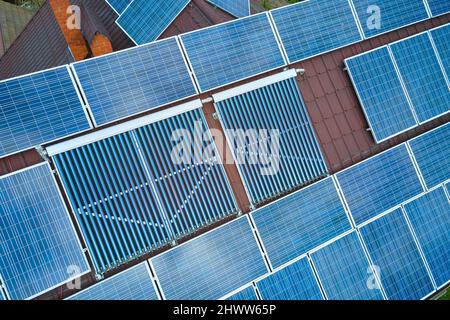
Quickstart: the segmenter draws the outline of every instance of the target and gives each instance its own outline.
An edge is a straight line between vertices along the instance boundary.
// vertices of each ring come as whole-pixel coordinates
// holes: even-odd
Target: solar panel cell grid
[[[255,300],[259,300],[256,294],[255,290],[253,286],[250,286],[227,298],[227,300],[239,301],[240,300],[246,301]]]
[[[90,128],[79,97],[67,68],[65,66],[0,82],[0,157],[27,149],[48,142],[71,135]]]
[[[285,65],[284,59],[275,37],[267,14],[263,13],[181,35],[182,41],[197,81],[202,92],[208,91],[237,81],[242,80]]]
[[[433,16],[438,16],[450,12],[450,2],[446,0],[426,0]]]
[[[368,260],[359,241],[357,234],[354,232],[311,254],[312,260],[323,288],[328,299],[335,300],[382,300],[383,296],[380,290],[371,279],[373,274]]]
[[[246,216],[224,225],[151,259],[152,264],[165,298],[171,300],[184,299],[188,300],[215,299],[220,298],[266,273],[267,269]]]
[[[317,246],[343,233],[351,228],[349,221],[332,179],[330,177],[305,188],[253,212],[252,215],[272,265],[277,267],[303,254]]]
[[[120,15],[125,9],[133,0],[106,0],[109,5]]]
[[[443,285],[450,281],[450,271],[448,267],[450,263],[450,204],[443,188],[440,187],[407,204],[404,207],[425,257],[438,287]]]
[[[300,1],[300,3],[271,11],[276,27],[288,56],[290,63],[294,62],[351,44],[352,43],[362,40],[356,21],[348,1],[346,0],[333,1],[319,0]]]
[[[33,297],[71,280],[71,270],[75,270],[78,276],[89,272],[89,266],[52,174],[48,164],[43,164],[0,178],[0,269],[1,277],[11,299],[20,300]]]
[[[448,81],[450,80],[450,23],[441,27],[434,29],[430,31],[431,34],[438,53],[443,65]],[[449,87],[450,89],[450,82]]]
[[[236,17],[240,18],[243,17],[250,15],[250,1],[248,0],[208,0],[210,3],[222,9]]]
[[[425,122],[442,114],[450,111],[450,92],[444,75],[440,67],[438,59],[434,52],[428,33],[427,32],[390,45],[391,50],[406,88],[419,122]]]
[[[174,37],[161,41],[73,64],[73,66],[94,117],[97,125],[105,124],[132,115],[146,111],[193,96],[197,93],[178,44]]]
[[[340,172],[336,175],[351,213],[356,224],[358,225],[394,207],[423,192],[421,184],[408,152],[405,143],[399,146],[389,150],[355,165],[345,170]]]
[[[387,48],[384,47],[355,57],[345,60],[346,65],[367,119],[376,142],[380,142],[411,128],[417,124],[403,88],[394,66]]]
[[[361,233],[374,265],[378,268],[382,285],[389,300],[417,300],[423,298],[434,290],[433,286],[425,266],[415,242],[400,208],[365,226],[361,229]]]
[[[257,282],[257,286],[263,300],[323,300],[323,296],[307,258],[304,258],[280,270]]]

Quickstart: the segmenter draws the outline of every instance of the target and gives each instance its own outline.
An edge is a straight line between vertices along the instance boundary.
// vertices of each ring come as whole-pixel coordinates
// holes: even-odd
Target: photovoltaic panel
[[[239,219],[224,225],[151,259],[152,264],[165,298],[171,300],[193,300],[216,299],[220,298],[266,273],[267,269],[246,216]]]
[[[369,219],[394,207],[423,192],[421,184],[408,152],[405,144],[401,145],[368,159],[340,172],[336,175],[351,213],[356,224],[358,225]]]
[[[255,290],[253,286],[250,286],[229,297],[227,300],[240,301],[238,300],[244,301],[259,300],[256,294]]]
[[[383,47],[345,60],[346,65],[351,79],[376,142],[380,142],[409,129],[417,124],[399,78],[395,70],[394,64],[391,58],[387,47]]]
[[[184,34],[181,38],[198,84],[203,92],[248,78],[285,65],[284,59],[271,26],[267,13],[259,14]]]
[[[47,162],[0,178],[0,273],[4,284],[12,300],[20,300],[34,297],[73,279],[68,270],[77,270],[77,276],[87,273],[90,269],[74,228],[68,214],[52,173]]]
[[[324,300],[321,291],[307,258],[304,258],[280,270],[257,282],[257,286],[263,300]]]
[[[116,22],[136,44],[145,44],[157,40],[161,35],[190,2],[189,0],[155,0],[151,1],[145,0],[134,0],[119,17]]]
[[[427,0],[427,2],[433,16],[437,16],[442,15],[446,13],[450,12],[450,2],[446,0]]]
[[[165,245],[170,241],[170,226],[165,221],[148,177],[131,133],[126,133],[115,136],[62,153],[53,157],[56,166],[71,204],[73,212],[80,226],[87,244],[95,266],[98,273],[102,273],[145,253]]]
[[[440,67],[438,59],[434,52],[428,33],[423,33],[390,45],[395,60],[416,114],[420,123],[425,122],[440,115],[450,111],[450,92],[444,75]]]
[[[208,0],[210,3],[216,6],[229,13],[238,18],[244,17],[250,15],[250,1],[248,0]]]
[[[443,285],[450,281],[450,271],[448,267],[450,264],[450,204],[443,188],[440,187],[416,199],[404,206],[406,212],[425,257],[438,287]]]
[[[396,29],[427,19],[429,18],[423,0],[398,0],[394,1],[390,0],[352,0],[354,6],[356,10],[357,15],[366,38],[369,38]]]
[[[400,208],[385,216],[365,226],[360,230],[370,256],[374,264],[379,270],[380,280],[389,300],[417,300],[423,298],[434,290],[425,266],[415,242]]]
[[[187,98],[196,94],[196,90],[179,46],[175,37],[164,40],[76,63],[73,66],[97,125],[108,123],[135,114],[154,109],[163,105]]]
[[[216,152],[208,152],[213,141],[201,109],[197,109],[136,129],[135,132],[139,148],[143,151],[143,156],[151,178],[155,186],[158,196],[161,200],[164,211],[168,216],[175,236],[180,237],[223,218],[239,211],[219,156]],[[174,151],[183,156],[178,159],[174,158]]]
[[[94,285],[68,298],[68,300],[159,300],[150,273],[147,262],[144,262],[136,266],[132,267]]]
[[[450,125],[448,123],[444,125],[417,137],[408,142],[412,150],[420,171],[428,188],[431,188],[436,185],[450,179]]]
[[[0,82],[0,157],[17,152],[89,129],[90,125],[84,112],[82,104],[67,67],[63,66],[41,72],[6,80]]]
[[[450,78],[450,23],[445,25],[437,28],[430,31],[438,53],[443,65],[443,67],[446,73],[448,81]]]
[[[315,252],[311,256],[312,260],[323,288],[328,299],[333,300],[382,300],[383,296],[380,289],[368,287],[368,281],[373,273],[368,260],[359,241],[357,234],[354,232]]]
[[[133,0],[106,0],[107,3],[120,15],[125,9]]]
[[[303,1],[297,4],[270,11],[284,47],[291,63],[348,45],[356,42],[362,40],[356,21],[348,1],[344,0],[335,1],[317,0],[311,0],[307,1]]]
[[[225,130],[231,148],[251,199],[252,203],[258,203],[286,191],[322,177],[327,174],[327,168],[305,106],[296,82],[295,78],[290,78],[216,103],[216,107]],[[242,133],[239,137],[237,129]]]
[[[331,177],[329,177],[259,209],[251,213],[273,267],[277,267],[303,254],[317,246],[343,233],[351,228],[348,218]]]

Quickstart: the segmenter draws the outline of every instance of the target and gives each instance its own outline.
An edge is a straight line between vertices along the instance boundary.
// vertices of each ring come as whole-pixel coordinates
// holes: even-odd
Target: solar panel
[[[449,12],[450,12],[450,2],[446,0],[427,0],[427,2],[432,14],[432,16],[437,16],[445,14]]]
[[[343,233],[351,228],[348,218],[331,177],[329,177],[259,209],[253,212],[252,215],[272,265],[277,267],[295,258],[321,244]]]
[[[428,188],[431,188],[436,185],[450,179],[450,125],[448,123],[444,125],[417,137],[409,141],[409,145],[410,145],[422,176],[423,177]]]
[[[407,204],[404,207],[425,257],[438,288],[450,281],[450,271],[448,267],[450,263],[450,232],[450,203],[443,188],[439,187]]]
[[[450,24],[448,24],[437,28],[430,31],[432,37],[444,69],[447,76],[448,81],[450,78]],[[450,88],[450,83],[449,86]]]
[[[68,298],[68,300],[159,300],[157,293],[152,280],[147,262],[143,262],[102,281]]]
[[[248,0],[208,0],[210,3],[229,13],[238,18],[244,17],[250,15],[250,1]]]
[[[0,81],[0,158],[32,147],[71,135],[90,128],[90,124],[87,119],[79,96],[67,67],[65,66],[7,80]]]
[[[354,232],[311,254],[311,257],[322,286],[328,299],[333,300],[382,300],[383,296],[379,288],[375,282],[373,286],[368,286],[370,278],[373,274],[368,260],[359,241],[357,234]]]
[[[236,161],[251,199],[252,203],[258,203],[291,189],[322,177],[327,174],[327,169],[306,109],[295,79],[291,78],[273,83],[245,93],[220,101],[216,102],[216,107]]]
[[[120,15],[125,9],[133,0],[106,0],[106,1],[116,12],[116,13]]]
[[[346,65],[351,79],[374,137],[378,143],[407,130],[413,127],[417,124],[399,78],[395,70],[394,64],[391,58],[387,47],[383,47],[345,60]]]
[[[162,204],[164,211],[168,216],[176,237],[180,237],[223,218],[239,211],[219,156],[215,151],[209,154],[207,149],[211,147],[212,137],[200,108],[176,116],[135,130],[139,147],[143,152],[143,156],[150,175]],[[173,157],[175,151],[186,158],[177,159]],[[186,141],[191,141],[192,145],[185,146]]]
[[[201,91],[204,92],[284,66],[285,62],[268,17],[267,12],[228,22],[181,35],[181,39]]]
[[[146,111],[193,96],[197,93],[176,38],[170,38],[161,41],[72,64],[76,73],[97,125],[105,124],[132,115]]]
[[[242,217],[202,235],[151,259],[151,263],[158,279],[165,298],[169,300],[195,300],[218,299],[266,273],[267,269],[252,230],[246,217]]]
[[[89,266],[56,184],[55,180],[48,164],[44,163],[0,178],[0,271],[3,282],[12,300],[20,300],[33,298],[47,291],[72,280],[90,271]]]
[[[361,162],[345,170],[340,172],[336,175],[351,213],[356,224],[360,224],[367,220],[392,208],[423,192],[421,184],[408,152],[405,143]]]
[[[297,4],[276,9],[271,11],[272,16],[284,47],[288,56],[289,63],[291,63],[324,53],[356,42],[362,40],[356,21],[348,1],[308,0],[310,1],[303,1]]]
[[[370,256],[374,264],[379,271],[381,282],[387,296],[391,300],[417,300],[423,298],[434,290],[425,266],[415,242],[400,208],[396,210],[381,218],[361,228],[361,233],[368,250]]]
[[[276,272],[257,282],[257,286],[263,300],[324,300],[321,291],[307,258],[304,258]]]
[[[250,286],[229,297],[227,300],[240,301],[238,300],[244,301],[259,300],[256,294],[255,290],[253,286]]]
[[[380,0],[376,1],[370,0],[352,0],[354,6],[361,26],[366,38],[368,38],[397,29],[429,18],[423,0],[398,0],[394,1],[390,0]]]
[[[184,9],[189,4],[190,0],[156,0],[152,1],[144,0],[134,0],[119,17],[116,22],[137,45],[151,42],[158,39],[167,28]]]
[[[390,45],[395,60],[418,119],[420,123],[425,122],[438,116],[450,111],[450,92],[446,80],[433,49],[428,33],[422,33],[416,36],[408,38]]]
[[[131,133],[127,132],[74,149],[54,156],[54,161],[71,204],[73,212],[81,228],[98,274],[104,272],[154,249],[166,245],[170,240],[170,226],[166,222],[159,206],[150,182]]]

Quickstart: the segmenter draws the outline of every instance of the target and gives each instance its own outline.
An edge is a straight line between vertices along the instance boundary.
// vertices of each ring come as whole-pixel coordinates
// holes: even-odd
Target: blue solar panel
[[[244,179],[245,184],[253,203],[258,203],[276,195],[319,178],[327,174],[327,169],[316,137],[305,106],[296,82],[295,78],[291,78],[216,103],[216,107],[227,134],[237,163]],[[248,134],[255,133],[255,139],[250,140],[237,136],[237,130]],[[260,130],[266,130],[268,135],[262,135]],[[271,153],[269,157],[265,157],[267,153]],[[273,133],[273,129],[278,131]]]
[[[450,79],[450,24],[445,25],[430,31],[438,53],[443,65],[443,67],[446,73],[448,81]]]
[[[0,157],[27,149],[48,142],[71,135],[91,128],[83,109],[79,96],[66,66],[53,69],[0,82]]]
[[[304,258],[280,270],[257,282],[257,286],[263,300],[324,300],[319,286],[307,258]]]
[[[428,188],[430,188],[449,179],[450,179],[450,124],[446,124],[411,140],[409,142],[420,171]]]
[[[402,144],[385,152],[366,160],[347,169],[337,174],[337,177],[345,198],[355,222],[359,224],[400,204],[414,196],[420,194],[423,190],[417,174],[407,150],[406,145]]]
[[[312,260],[323,288],[328,299],[335,300],[378,300],[383,299],[383,295],[376,285],[372,286],[367,285],[375,283],[369,282],[372,272],[367,258],[359,241],[357,234],[354,232],[311,254]]]
[[[161,35],[190,2],[189,0],[155,0],[151,1],[145,0],[134,0],[120,16],[116,21],[116,22],[136,44],[143,44],[151,42],[158,39]]]
[[[145,262],[121,272],[116,275],[106,279],[70,297],[68,300],[158,300],[158,298],[150,273],[147,262]]]
[[[16,300],[31,298],[64,283],[89,271],[89,266],[56,184],[55,180],[48,164],[42,164],[37,166],[0,178],[0,271],[2,279],[11,299]],[[70,273],[69,270],[77,271],[75,275]]]
[[[106,0],[107,3],[120,15],[125,9],[133,0]]]
[[[429,7],[433,16],[437,16],[450,12],[450,2],[447,0],[427,0],[428,4]]]
[[[362,40],[356,21],[348,1],[309,0],[293,5],[271,11],[277,29],[280,35],[282,43],[291,63],[348,45],[356,42]]]
[[[425,266],[415,242],[400,208],[385,216],[365,226],[361,229],[361,233],[365,242],[370,256],[374,264],[379,271],[382,285],[388,298],[392,300],[415,300],[423,298],[434,290]]]
[[[263,13],[185,34],[181,37],[196,78],[202,92],[226,85],[286,65],[272,29],[267,13]]]
[[[272,265],[277,267],[297,257],[315,247],[337,236],[351,228],[349,221],[332,179],[331,177],[305,188],[253,212],[252,215]]]
[[[73,64],[75,70],[96,122],[99,125],[114,121],[131,115],[149,110],[195,95],[196,91],[179,46],[175,37],[161,41]]]
[[[427,32],[390,45],[393,55],[419,121],[420,123],[425,122],[442,114],[450,111],[450,92],[446,80],[433,49],[428,33]]]
[[[375,139],[378,143],[417,125],[399,78],[395,70],[394,64],[386,47],[385,47],[354,57],[345,60],[350,76]]]
[[[255,290],[253,286],[250,286],[229,297],[227,300],[239,301],[240,300],[248,301],[253,300],[259,300],[256,294]]]
[[[425,7],[423,0],[398,0],[394,1],[390,0],[352,0],[362,27],[366,38],[372,37],[380,34],[412,24],[428,18],[428,14]]]
[[[244,17],[250,15],[250,1],[248,0],[208,0],[209,2],[218,7],[238,18]]]
[[[413,228],[437,285],[439,287],[450,281],[450,271],[449,267],[450,263],[450,204],[443,188],[438,188],[405,205],[405,210],[411,222]]]
[[[156,274],[166,299],[173,300],[179,299],[186,300],[216,299],[220,298],[266,273],[267,269],[246,216],[218,228],[151,259]]]

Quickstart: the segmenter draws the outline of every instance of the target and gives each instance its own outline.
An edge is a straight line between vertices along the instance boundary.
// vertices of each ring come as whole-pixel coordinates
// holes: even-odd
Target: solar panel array
[[[153,109],[172,102],[187,98],[196,94],[197,92],[176,38],[169,39],[95,58],[73,64],[80,85],[95,119],[96,124],[100,125],[124,118],[131,115]]]
[[[42,164],[0,178],[0,273],[3,284],[12,300],[20,300],[32,298],[90,271],[90,269],[52,173],[48,164]]]
[[[143,262],[133,267],[121,272],[116,275],[106,279],[70,297],[68,300],[160,300],[156,292],[147,262]]]
[[[235,159],[251,199],[252,203],[256,204],[281,193],[322,177],[327,174],[327,169],[304,103],[294,78],[290,78],[215,103],[217,109]]]
[[[188,130],[189,135],[200,125],[200,133],[211,137],[201,110],[196,109],[154,123],[52,156],[72,205],[73,211],[82,229],[97,271],[101,273],[171,242],[238,211],[233,195],[222,165],[216,155],[207,159],[203,159],[205,144],[192,152],[199,152],[199,158],[188,158],[186,163],[177,164],[171,154],[172,150],[179,147],[179,141],[173,141],[171,134],[177,130]],[[188,145],[189,149],[197,146]]]
[[[21,151],[61,138],[89,129],[90,125],[85,115],[81,101],[67,67],[63,66],[45,71],[7,80],[0,81],[0,157]]]
[[[158,39],[161,35],[190,2],[189,0],[156,0],[152,1],[144,0],[133,0],[131,4],[124,10],[116,21],[116,24],[119,25],[130,38],[134,42],[139,45],[149,43]]]
[[[187,33],[180,36],[189,61],[200,89],[203,92],[254,76],[261,73],[281,67],[286,64],[272,28],[267,12]]]
[[[243,300],[247,301],[252,300],[259,300],[253,285],[252,285],[234,294],[228,298],[226,299],[228,300],[232,300],[236,301]]]
[[[116,12],[116,13],[120,15],[133,0],[106,0],[106,1]]]
[[[208,0],[210,3],[229,13],[238,18],[245,17],[249,15],[250,15],[250,0]]]
[[[450,4],[448,1],[444,0],[426,0],[427,3],[433,17],[445,14],[449,12],[450,12]]]
[[[445,55],[445,49],[441,53],[436,45],[437,52],[432,42],[433,31],[419,34],[388,45],[380,48],[345,60],[349,73],[376,142],[380,142],[405,131],[444,114],[450,112],[450,93],[448,85],[448,76],[441,67],[441,57]]]
[[[450,24],[446,24],[446,25],[436,28],[430,31],[431,37],[432,35],[433,42],[437,50],[438,55],[441,60],[447,79],[449,87],[450,89],[450,39]]]

